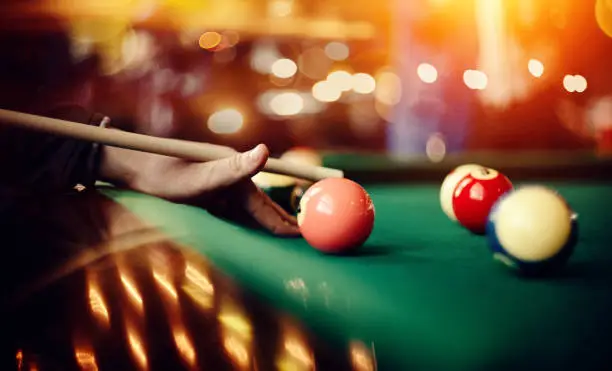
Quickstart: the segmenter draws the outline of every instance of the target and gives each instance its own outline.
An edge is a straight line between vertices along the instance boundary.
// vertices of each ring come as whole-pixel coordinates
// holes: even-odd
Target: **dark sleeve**
[[[97,179],[100,160],[100,146],[94,143],[27,130],[12,126],[0,125],[0,187],[4,190],[11,190],[20,193],[52,193],[69,191],[80,185],[87,187],[92,187]],[[81,107],[72,105],[62,105],[40,113],[44,116],[80,123],[87,125],[102,126],[109,120],[102,115],[91,113]]]

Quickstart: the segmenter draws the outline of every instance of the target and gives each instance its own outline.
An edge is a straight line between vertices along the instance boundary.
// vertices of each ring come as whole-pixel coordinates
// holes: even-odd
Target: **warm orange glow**
[[[90,278],[88,281],[88,297],[89,301],[90,309],[96,321],[104,327],[108,327],[110,324],[110,319],[109,315],[108,308],[105,302],[101,291],[99,287],[97,282]]]
[[[377,81],[375,95],[377,101],[387,106],[392,106],[397,104],[400,102],[402,94],[402,82],[399,76],[390,70],[383,70],[378,74],[376,79]]]
[[[276,365],[279,370],[315,370],[315,362],[313,353],[305,339],[304,335],[300,328],[290,321],[285,319],[281,320],[282,335],[280,347],[276,361]]]
[[[334,88],[344,92],[351,90],[353,85],[352,76],[349,72],[343,70],[339,70],[333,72],[329,74],[327,80]]]
[[[23,366],[23,361],[24,355],[23,357],[23,352],[20,348],[16,353],[16,356],[15,356],[18,369],[19,370],[21,370]]]
[[[162,289],[173,301],[178,301],[178,294],[175,288],[170,280],[164,275],[156,271],[153,271],[153,276],[158,285],[158,287]]]
[[[332,66],[332,60],[328,58],[324,50],[317,47],[313,47],[303,52],[298,59],[299,71],[306,76],[314,80],[322,80],[327,76]]]
[[[209,295],[214,295],[214,287],[208,276],[206,275],[199,270],[190,263],[188,262],[185,269],[185,276],[188,281],[193,284],[203,292]]]
[[[273,17],[279,17],[281,18],[289,16],[293,13],[294,7],[294,0],[270,0],[268,3],[268,14]]]
[[[295,62],[289,59],[279,59],[272,65],[271,70],[272,74],[277,77],[285,79],[291,77],[295,75],[297,71],[297,66]]]
[[[341,61],[346,60],[349,56],[350,50],[347,44],[340,42],[331,42],[326,45],[325,50],[326,55],[331,59],[337,61]]]
[[[86,348],[84,349],[75,349],[75,358],[77,363],[82,370],[93,371],[98,371],[98,366],[96,361],[96,357],[91,349]]]
[[[188,261],[185,270],[185,282],[182,287],[183,291],[196,303],[203,309],[212,309],[214,302],[214,286],[208,277],[189,262]]]
[[[481,71],[475,70],[466,70],[464,73],[463,78],[465,85],[469,88],[473,90],[484,90],[487,86],[488,82],[488,78],[486,74]]]
[[[587,88],[588,84],[586,79],[585,77],[580,75],[576,75],[575,77],[574,75],[574,83],[576,92],[580,93],[584,92]]]
[[[580,93],[584,92],[587,88],[588,84],[586,78],[580,75],[566,75],[563,80],[563,85],[566,90],[571,93]]]
[[[304,101],[302,97],[298,93],[294,92],[284,92],[276,95],[271,99],[270,104],[270,108],[276,115],[283,116],[291,116],[299,114],[303,110],[304,106]]]
[[[542,62],[536,59],[530,59],[528,63],[528,69],[529,71],[533,76],[538,78],[542,76],[544,72],[544,66]]]
[[[235,364],[239,367],[245,369],[249,366],[250,360],[249,350],[246,343],[240,339],[235,336],[229,334],[224,337],[223,342],[224,347],[227,353]]]
[[[328,103],[333,102],[339,100],[342,94],[341,90],[337,88],[331,84],[327,81],[320,81],[313,86],[312,91],[313,97],[319,101]]]
[[[199,40],[199,44],[201,48],[206,49],[212,49],[218,47],[221,43],[223,39],[221,35],[218,33],[213,31],[211,32],[206,32],[200,36]]]
[[[120,279],[128,296],[129,299],[138,310],[140,312],[144,311],[144,306],[143,299],[135,283],[129,275],[125,272],[120,272]]]
[[[178,326],[175,328],[173,328],[173,336],[175,344],[179,353],[181,357],[189,366],[193,368],[196,363],[196,352],[193,344],[191,340],[185,330],[182,326]]]
[[[569,92],[575,92],[574,79],[574,77],[570,75],[566,75],[563,80],[563,85],[565,89]]]
[[[612,37],[612,2],[608,0],[597,0],[595,6],[595,15],[596,21],[601,31],[609,37]]]
[[[239,313],[227,312],[229,313],[219,313],[218,319],[224,329],[230,330],[232,332],[239,334],[242,338],[249,339],[251,338],[252,330],[251,326],[249,322],[245,316]]]
[[[208,120],[208,127],[213,133],[220,134],[232,134],[238,132],[242,127],[244,123],[244,118],[241,112],[236,109],[232,108],[223,109],[216,112],[211,115]]]
[[[226,31],[223,36],[226,42],[228,47],[232,47],[236,45],[237,45],[240,40],[240,36],[237,32],[233,31]]]
[[[436,68],[432,65],[428,63],[421,63],[417,68],[417,74],[420,79],[425,83],[431,84],[432,83],[436,82],[438,77],[438,72]]]
[[[364,345],[363,343],[359,342],[353,342],[350,346],[350,357],[353,368],[353,370],[358,371],[372,371],[376,370],[376,362],[371,350]]]
[[[352,76],[352,87],[353,91],[359,94],[371,94],[375,91],[376,87],[376,80],[370,75],[366,73],[357,73]]]
[[[127,338],[130,349],[132,356],[142,371],[148,369],[148,360],[143,342],[141,337],[134,327],[128,325],[126,328],[127,334]]]
[[[295,337],[288,337],[284,342],[284,347],[288,354],[294,359],[298,361],[305,367],[312,367],[314,363],[314,360],[310,350],[306,344],[302,340]]]

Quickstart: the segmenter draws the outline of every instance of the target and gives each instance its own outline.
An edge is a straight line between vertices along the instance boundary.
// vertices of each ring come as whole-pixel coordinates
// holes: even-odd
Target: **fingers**
[[[257,188],[253,183],[249,183],[247,192],[249,193],[245,200],[245,207],[248,213],[262,226],[274,234],[286,236],[299,236],[300,234],[296,219],[290,215],[274,202],[264,193]]]
[[[202,179],[201,186],[201,191],[205,191],[214,190],[230,186],[238,182],[253,176],[264,167],[269,155],[269,151],[265,145],[261,144],[247,152],[239,153],[227,158],[211,162],[198,164],[196,171]]]

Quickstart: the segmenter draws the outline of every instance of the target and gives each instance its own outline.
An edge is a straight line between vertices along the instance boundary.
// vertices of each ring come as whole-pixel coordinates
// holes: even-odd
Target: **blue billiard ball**
[[[578,218],[563,197],[553,190],[542,186],[528,186],[513,191],[500,198],[493,208],[489,216],[486,231],[488,242],[495,259],[518,271],[527,275],[537,275],[549,273],[565,265],[573,253],[578,240]]]

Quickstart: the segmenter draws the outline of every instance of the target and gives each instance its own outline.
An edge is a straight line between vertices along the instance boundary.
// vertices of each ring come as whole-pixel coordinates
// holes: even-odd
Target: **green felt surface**
[[[368,186],[376,207],[377,217],[374,232],[359,255],[348,257],[324,256],[311,248],[301,239],[282,239],[214,218],[202,210],[172,203],[130,192],[107,189],[106,194],[179,241],[205,254],[223,270],[279,308],[291,312],[318,333],[339,342],[358,339],[374,346],[380,370],[501,370],[543,368],[559,370],[599,369],[598,364],[611,361],[612,337],[612,229],[611,223],[612,184],[576,182],[549,184],[561,192],[580,216],[580,241],[567,269],[557,276],[535,280],[520,278],[492,259],[483,237],[473,235],[449,221],[439,209],[437,185]]]

